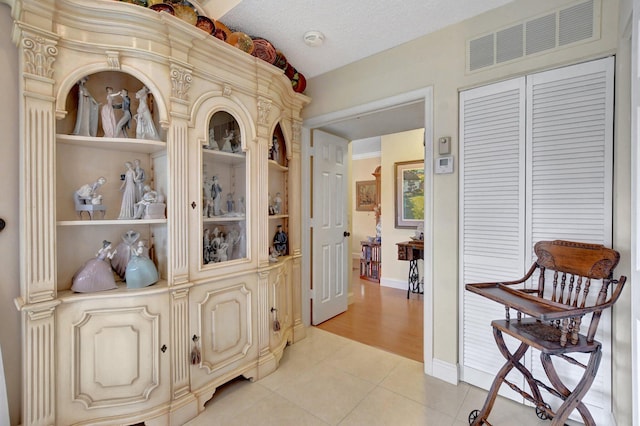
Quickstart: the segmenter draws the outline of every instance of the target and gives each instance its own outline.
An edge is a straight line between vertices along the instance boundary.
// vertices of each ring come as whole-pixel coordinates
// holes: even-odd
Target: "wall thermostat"
[[[436,158],[435,161],[436,162],[435,169],[435,173],[438,174],[453,173],[453,166],[454,160],[453,156],[443,156],[445,157]]]

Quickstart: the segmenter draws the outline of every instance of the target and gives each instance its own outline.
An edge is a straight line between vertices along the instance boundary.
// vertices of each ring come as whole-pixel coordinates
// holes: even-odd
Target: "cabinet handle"
[[[195,209],[197,205],[195,201],[194,200],[191,204],[192,209]]]
[[[165,353],[167,349],[167,346],[163,344],[163,346],[159,349],[164,353]]]
[[[1,231],[5,228],[6,224],[5,220],[1,218],[0,219],[0,231]]]
[[[346,231],[344,231],[343,234],[344,237],[348,237],[350,236],[350,232]]]

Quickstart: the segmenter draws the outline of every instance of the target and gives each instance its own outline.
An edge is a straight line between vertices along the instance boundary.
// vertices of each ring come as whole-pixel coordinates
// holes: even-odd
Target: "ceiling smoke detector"
[[[319,31],[318,31],[312,30],[314,31],[309,31],[305,33],[303,37],[304,41],[308,46],[315,47],[319,46],[324,42],[324,38],[325,38],[324,34]]]

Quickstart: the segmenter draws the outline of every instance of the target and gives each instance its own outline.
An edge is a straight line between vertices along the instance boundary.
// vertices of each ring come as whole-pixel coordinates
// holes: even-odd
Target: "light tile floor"
[[[285,349],[278,370],[261,380],[254,382],[239,379],[219,388],[199,416],[187,423],[188,426],[246,426],[250,425],[297,426],[355,425],[432,426],[465,426],[471,410],[482,406],[487,392],[464,383],[455,386],[423,374],[423,364],[312,327],[307,330],[307,337]],[[499,397],[489,419],[494,426],[506,425],[537,426],[551,423],[537,418],[533,409]]]

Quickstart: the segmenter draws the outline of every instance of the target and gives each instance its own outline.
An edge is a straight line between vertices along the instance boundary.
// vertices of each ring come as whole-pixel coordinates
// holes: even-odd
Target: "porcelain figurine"
[[[286,233],[282,230],[282,225],[278,225],[277,230],[274,236],[273,240],[274,248],[279,254],[279,255],[283,255],[287,254],[287,249],[288,249],[287,245],[288,239]]]
[[[131,258],[126,268],[125,279],[127,288],[142,288],[156,283],[159,279],[157,268],[155,266],[148,256],[148,250],[145,246],[143,241],[139,241],[136,247],[132,252]]]
[[[280,192],[277,192],[275,197],[273,207],[274,205],[274,214],[281,214],[282,212],[282,198]]]
[[[135,172],[133,164],[128,161],[125,164],[126,170],[124,176],[125,177],[119,189],[123,191],[121,207],[120,213],[118,219],[133,219],[135,215],[136,193]]]
[[[113,107],[115,109],[121,109],[123,113],[122,117],[120,119],[116,125],[116,137],[128,138],[128,131],[132,117],[130,106],[131,102],[128,93],[128,89],[123,89],[119,92],[122,102],[118,104],[114,104]]]
[[[97,253],[95,258],[89,260],[77,271],[72,280],[72,285],[71,290],[75,292],[95,292],[108,290],[117,288],[111,266],[109,262],[116,252],[111,250],[111,242],[104,240],[102,246]]]
[[[84,184],[74,192],[74,201],[76,213],[82,218],[82,212],[88,212],[90,219],[93,219],[93,214],[97,211],[102,213],[102,218],[104,218],[106,211],[106,207],[102,203],[103,196],[97,192],[99,188],[106,183],[106,179],[103,177],[99,177],[96,181],[91,184]]]
[[[222,188],[218,182],[218,177],[213,175],[213,181],[211,187],[211,198],[213,201],[213,215],[218,216],[222,214],[221,207],[221,200]]]
[[[229,152],[233,152],[232,143],[233,139],[235,138],[235,134],[234,130],[229,131],[228,129],[227,129],[223,138],[223,145],[221,149],[222,151]]]
[[[113,105],[114,99],[119,96],[120,96],[120,92],[114,92],[112,87],[106,87],[106,103],[101,107],[101,111],[102,127],[104,133],[104,137],[108,137],[111,138],[116,137],[117,126],[117,122]]]
[[[72,134],[75,135],[96,137],[97,133],[97,130],[99,114],[99,103],[95,100],[86,87],[87,77],[83,77],[78,83],[79,89],[77,114],[75,126]]]
[[[136,131],[136,138],[140,139],[161,140],[154,124],[152,116],[147,103],[147,98],[150,90],[144,85],[135,95],[139,102],[137,112],[134,118],[137,122]]]
[[[121,241],[116,248],[116,253],[111,260],[111,266],[121,279],[124,279],[127,266],[131,257],[131,252],[135,249],[135,245],[141,235],[137,231],[130,230],[121,236],[122,241]]]
[[[233,213],[235,209],[235,203],[233,199],[233,193],[228,193],[227,196],[227,213]]]
[[[208,145],[204,145],[205,148],[213,150],[219,150],[219,146],[217,141],[215,139],[215,131],[213,127],[209,129]]]
[[[146,178],[146,174],[144,170],[141,166],[141,163],[139,159],[135,159],[133,163],[134,163],[134,180],[136,187],[136,202],[140,201],[144,194],[144,190]]]

